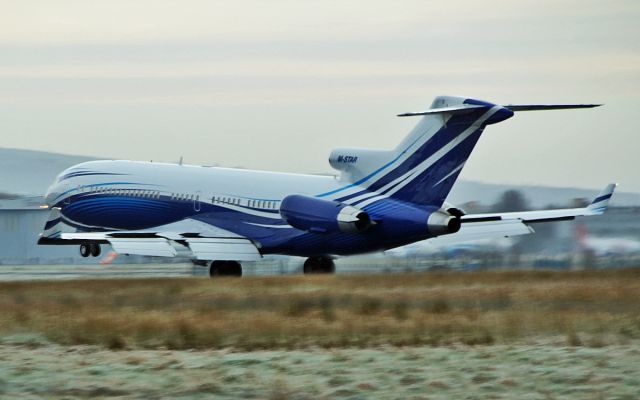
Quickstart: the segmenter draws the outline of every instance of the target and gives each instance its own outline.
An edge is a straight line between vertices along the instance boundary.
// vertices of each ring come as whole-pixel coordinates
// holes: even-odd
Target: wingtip
[[[605,187],[591,203],[588,207],[589,211],[594,214],[602,214],[608,207],[610,201],[617,186],[617,183],[610,183]]]
[[[600,194],[603,195],[609,194],[613,194],[618,185],[617,183],[610,183],[602,190]]]

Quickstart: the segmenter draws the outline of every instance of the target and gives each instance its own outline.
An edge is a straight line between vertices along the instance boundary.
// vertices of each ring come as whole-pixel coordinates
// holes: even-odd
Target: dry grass
[[[297,348],[311,346],[334,347],[362,347],[378,344],[405,345],[492,344],[543,337],[562,337],[568,345],[602,346],[640,338],[640,269],[573,272],[527,271],[436,273],[384,275],[256,277],[238,279],[195,279],[94,280],[0,283],[0,336],[9,337],[18,334],[37,334],[60,344],[96,344],[115,350],[130,348],[167,348],[172,349],[233,347],[243,349]]]

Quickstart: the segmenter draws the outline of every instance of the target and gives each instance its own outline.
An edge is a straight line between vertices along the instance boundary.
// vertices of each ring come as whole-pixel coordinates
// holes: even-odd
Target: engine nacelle
[[[427,222],[429,233],[435,236],[455,233],[459,231],[461,227],[461,217],[452,215],[450,213],[446,212],[441,209],[430,214],[428,218]]]
[[[280,208],[280,214],[287,223],[296,228],[307,231],[319,233],[342,232],[363,232],[370,228],[373,224],[368,214],[358,208],[334,201],[320,199],[313,197],[302,195],[289,195],[282,200]]]

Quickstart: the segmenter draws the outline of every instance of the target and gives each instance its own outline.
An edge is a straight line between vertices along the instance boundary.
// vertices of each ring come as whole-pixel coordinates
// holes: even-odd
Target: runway
[[[197,275],[207,276],[206,268],[194,266],[188,262],[181,264],[139,264],[89,265],[0,265],[0,281],[45,280],[97,279],[117,278],[186,277]]]
[[[208,277],[208,268],[203,266],[196,266],[189,262],[180,263],[113,264],[105,265],[101,264],[83,265],[0,265],[0,281],[45,280],[99,279],[122,278],[157,278],[190,277],[197,276]],[[243,276],[283,275],[300,272],[302,262],[296,262],[294,257],[292,261],[285,258],[273,259],[269,258],[259,262],[243,264]],[[345,271],[352,271],[348,267]]]

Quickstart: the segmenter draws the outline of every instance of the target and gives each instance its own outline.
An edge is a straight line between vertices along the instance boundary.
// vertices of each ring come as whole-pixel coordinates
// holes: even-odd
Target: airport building
[[[75,246],[41,246],[37,245],[38,236],[42,230],[49,214],[49,210],[25,206],[12,207],[0,209],[0,245],[2,250],[0,254],[0,264],[74,264],[84,260],[80,256]]]
[[[640,262],[640,207],[620,207],[609,209],[603,216],[553,224],[540,224],[535,227],[537,234],[515,239],[516,246],[509,249],[492,250],[487,258],[486,250],[471,252],[462,260],[466,263],[480,264],[484,267],[552,267],[556,264],[563,268],[585,264],[579,253],[586,247],[596,257],[595,266],[626,266]],[[41,208],[42,198],[0,200],[0,265],[77,264],[98,264],[101,258],[81,258],[78,246],[39,246],[37,240],[49,215],[49,209]],[[418,261],[415,256],[407,256],[402,259],[379,255],[367,255],[341,259],[339,263],[343,270],[359,271],[363,268],[384,270],[396,264],[401,268],[422,269],[431,269],[434,265],[455,268],[460,259],[431,255],[421,255]],[[119,255],[113,263],[120,264],[189,262],[185,259],[177,260],[168,258]],[[272,273],[287,273],[297,269],[292,266],[295,262],[286,257],[271,257],[259,263],[269,268]],[[104,256],[112,250],[105,244],[102,250]],[[514,261],[513,254],[518,255]]]
[[[26,199],[4,200],[0,201],[0,265],[26,265],[49,264],[95,264],[99,263],[99,258],[86,258],[80,257],[78,246],[38,246],[37,241],[49,215],[50,210],[41,207],[42,203],[41,198],[28,198]],[[119,256],[115,263],[167,262],[165,260],[151,259],[147,257],[131,256]],[[107,246],[103,246],[103,254],[107,254],[111,249]]]

